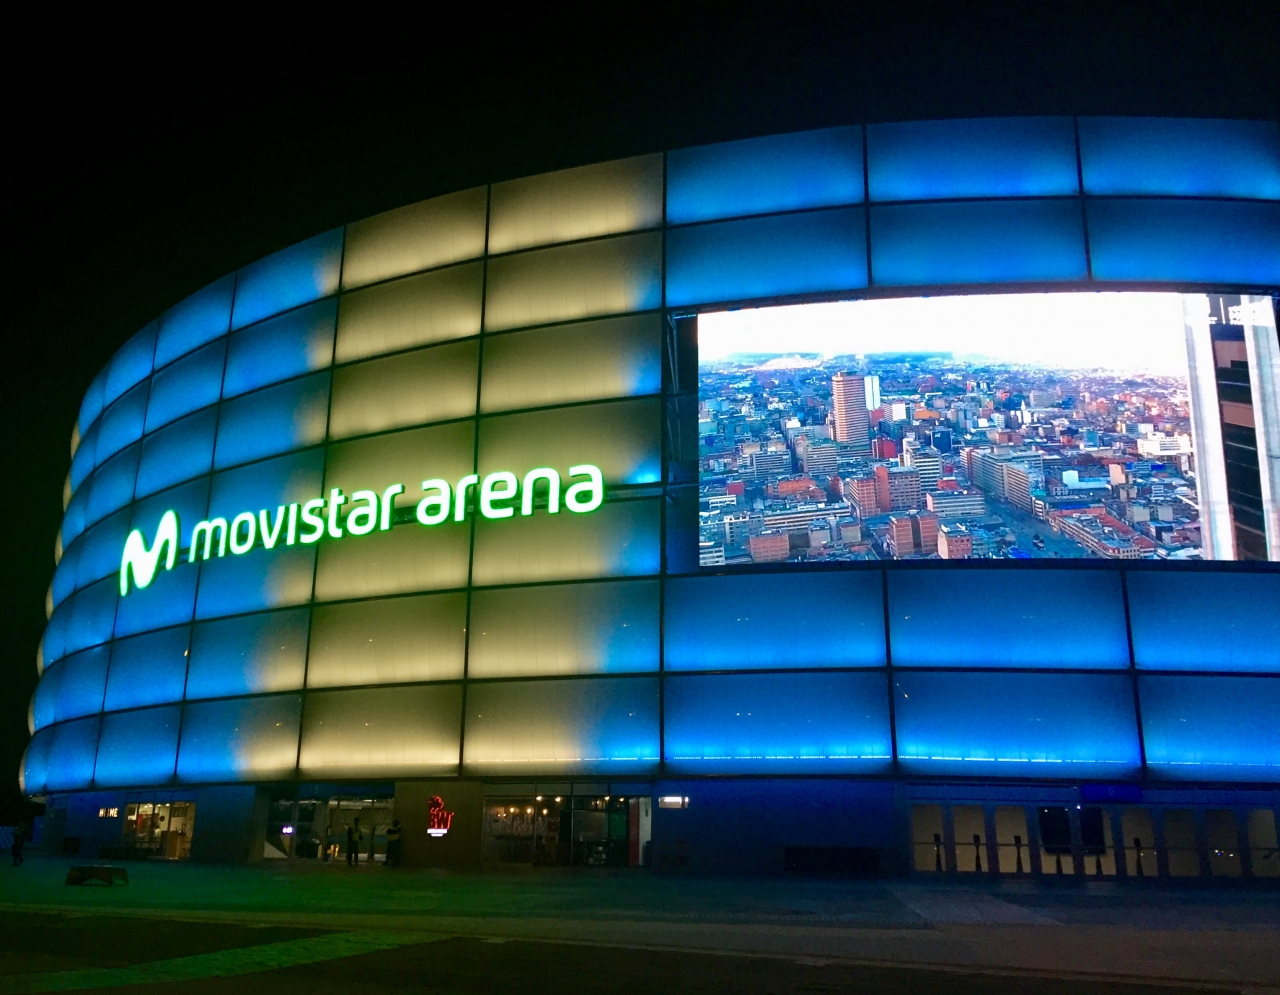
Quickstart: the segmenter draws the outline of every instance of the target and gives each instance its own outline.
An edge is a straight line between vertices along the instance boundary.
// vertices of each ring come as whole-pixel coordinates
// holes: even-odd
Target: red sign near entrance
[[[439,796],[431,796],[428,801],[429,808],[428,821],[428,834],[433,837],[442,837],[449,831],[454,813],[445,810],[443,799]]]

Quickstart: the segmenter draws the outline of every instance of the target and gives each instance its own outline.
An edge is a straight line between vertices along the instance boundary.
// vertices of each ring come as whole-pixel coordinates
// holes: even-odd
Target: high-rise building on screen
[[[831,385],[833,430],[836,441],[850,444],[850,448],[857,452],[871,453],[870,424],[866,394],[866,378],[841,372],[832,376]]]

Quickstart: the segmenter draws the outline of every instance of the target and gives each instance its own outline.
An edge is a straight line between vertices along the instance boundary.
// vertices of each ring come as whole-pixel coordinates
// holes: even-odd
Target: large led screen
[[[1133,292],[981,295],[855,300],[699,314],[699,563],[705,568],[764,563],[908,559],[1069,559],[1166,560],[1279,559],[1274,469],[1263,455],[1278,444],[1276,316],[1270,298]]]

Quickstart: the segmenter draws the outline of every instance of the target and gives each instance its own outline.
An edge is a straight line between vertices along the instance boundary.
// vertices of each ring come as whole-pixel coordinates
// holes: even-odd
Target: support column
[[[1280,510],[1275,503],[1280,496],[1280,341],[1277,337],[1275,309],[1271,297],[1245,295],[1239,308],[1230,308],[1232,322],[1243,326],[1253,406],[1268,560],[1280,560]]]

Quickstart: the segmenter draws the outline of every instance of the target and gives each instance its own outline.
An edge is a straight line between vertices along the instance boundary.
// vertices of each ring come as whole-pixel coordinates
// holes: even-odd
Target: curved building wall
[[[924,569],[887,564],[833,571],[700,574],[697,557],[697,465],[687,425],[697,406],[695,347],[677,317],[716,305],[982,289],[1218,289],[1270,294],[1280,285],[1280,140],[1275,123],[1058,118],[930,122],[838,128],[637,157],[453,193],[329,231],[243,268],[175,306],[128,341],[88,388],[77,424],[22,782],[28,795],[105,787],[466,775],[839,774],[1273,782],[1280,774],[1280,574],[1233,565],[1046,568],[1016,564]],[[121,589],[121,554],[133,529],[152,544],[167,510],[176,512],[176,565]],[[495,483],[497,518],[479,510],[481,481],[554,469],[566,489],[555,515],[545,490],[526,512]],[[1017,585],[1023,611],[998,627],[976,620],[943,592]],[[466,512],[425,528],[415,517],[424,479],[456,482],[475,474]],[[334,496],[347,500],[316,543],[298,540],[290,508]],[[571,510],[567,487],[598,467],[606,500],[590,513]],[[196,523],[222,518],[231,536],[197,536],[208,558],[190,553]],[[368,501],[367,533],[353,535],[349,511]]]

